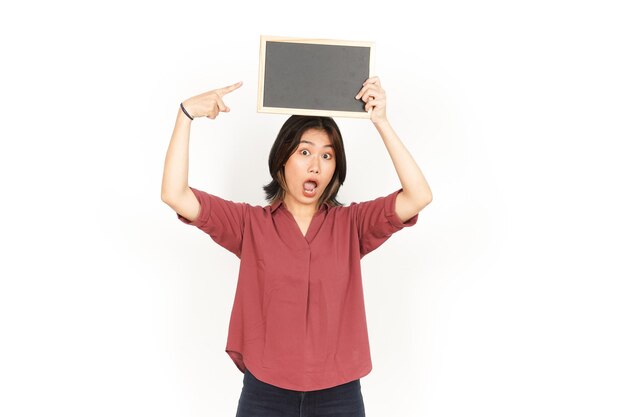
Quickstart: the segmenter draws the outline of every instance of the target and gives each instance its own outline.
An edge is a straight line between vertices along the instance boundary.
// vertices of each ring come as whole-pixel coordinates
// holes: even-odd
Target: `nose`
[[[317,158],[312,158],[312,161],[309,168],[309,172],[319,173],[319,160],[318,162]]]

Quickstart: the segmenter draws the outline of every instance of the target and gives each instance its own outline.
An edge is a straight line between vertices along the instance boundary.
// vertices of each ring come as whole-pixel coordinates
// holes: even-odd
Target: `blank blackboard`
[[[364,110],[365,102],[354,98],[362,87],[363,82],[373,74],[374,42],[319,39],[309,39],[265,36],[261,36],[259,76],[258,112],[345,117],[369,118],[371,113]]]

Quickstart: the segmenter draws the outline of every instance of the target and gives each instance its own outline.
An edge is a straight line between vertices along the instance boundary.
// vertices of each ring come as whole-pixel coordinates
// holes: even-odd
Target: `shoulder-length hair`
[[[343,206],[336,198],[337,194],[346,177],[346,159],[342,136],[336,122],[330,117],[293,115],[286,120],[281,128],[270,151],[268,162],[270,174],[272,178],[271,182],[263,186],[268,203],[272,205],[275,201],[284,199],[287,188],[284,166],[289,158],[297,149],[302,135],[309,129],[316,129],[325,131],[328,135],[335,152],[335,170],[330,182],[317,202],[316,209],[326,202],[331,206]]]

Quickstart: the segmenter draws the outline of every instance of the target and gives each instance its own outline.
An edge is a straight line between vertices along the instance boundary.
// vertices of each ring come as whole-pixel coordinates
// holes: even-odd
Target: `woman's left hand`
[[[361,99],[366,103],[365,108],[366,112],[371,108],[372,110],[370,118],[374,124],[376,124],[387,120],[386,111],[386,97],[385,90],[382,88],[379,77],[375,76],[367,79],[364,83],[362,88],[355,98],[357,99]]]

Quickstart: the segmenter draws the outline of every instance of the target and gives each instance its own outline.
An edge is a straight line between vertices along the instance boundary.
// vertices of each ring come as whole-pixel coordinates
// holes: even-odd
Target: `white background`
[[[229,199],[264,205],[262,186],[271,180],[266,166],[269,149],[287,116],[256,113],[259,35],[376,41],[376,72],[388,97],[388,119],[426,176],[435,196],[414,227],[401,231],[362,261],[373,371],[361,380],[367,416],[625,416],[626,380],[625,290],[624,153],[626,101],[625,15],[616,1],[539,1],[509,2],[480,0],[423,2],[305,2],[34,2],[2,7],[0,14],[2,135],[0,177],[2,182],[0,318],[0,414],[6,416],[234,416],[243,378],[224,350],[239,261],[196,228],[184,225],[160,198],[163,164],[180,100],[243,80],[243,87],[224,98],[232,112],[192,122],[189,184]],[[389,194],[400,184],[383,143],[369,120],[337,118],[347,147],[348,177],[338,196],[344,204]]]

